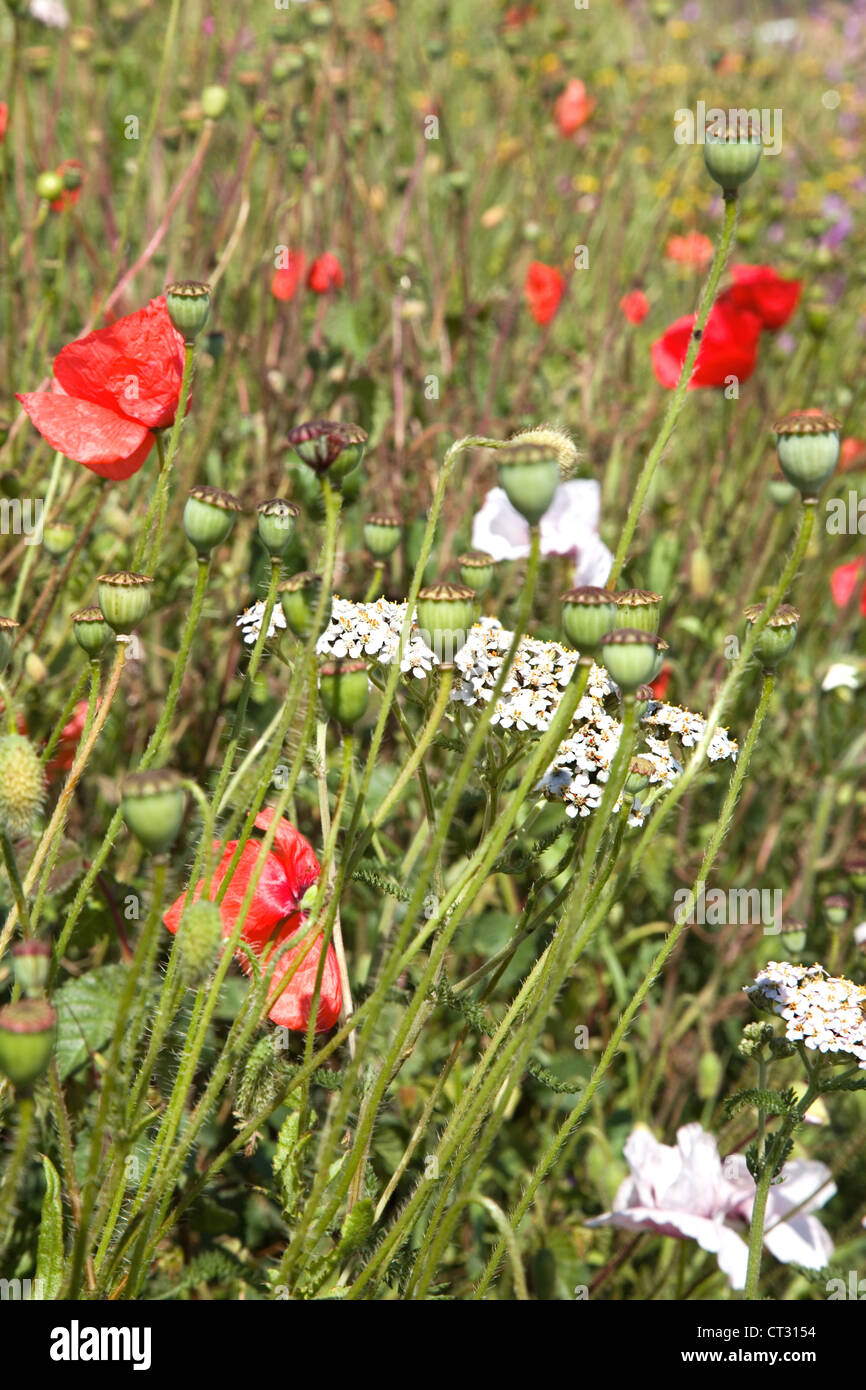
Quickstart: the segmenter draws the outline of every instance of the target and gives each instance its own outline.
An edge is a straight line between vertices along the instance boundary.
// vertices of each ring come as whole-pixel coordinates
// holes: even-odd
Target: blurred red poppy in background
[[[739,382],[745,382],[755,369],[762,322],[756,315],[736,309],[728,303],[717,301],[710,313],[702,338],[688,389],[726,386],[728,377],[736,377]],[[696,317],[693,313],[676,320],[651,347],[652,367],[660,384],[667,389],[675,389],[688,351]]]
[[[565,287],[565,278],[559,270],[540,262],[535,261],[531,263],[528,269],[525,284],[525,294],[533,317],[538,324],[543,325],[551,321],[559,306]]]
[[[784,326],[793,314],[800,297],[802,281],[783,278],[772,266],[737,264],[729,268],[734,284],[721,295],[720,299],[739,309],[754,313],[761,321],[763,329],[774,331]]]
[[[840,608],[845,608],[850,603],[858,588],[862,585],[859,607],[861,614],[866,618],[866,556],[837,567],[831,576],[831,593],[835,605]]]
[[[71,717],[62,730],[54,753],[46,766],[46,774],[49,778],[59,772],[68,771],[73,765],[76,753],[85,725],[88,706],[88,699],[82,699],[76,705]]]
[[[554,116],[560,132],[563,136],[571,136],[591,117],[597,102],[587,95],[584,83],[579,79],[572,79],[557,99],[554,109]]]
[[[638,324],[649,314],[650,304],[646,295],[642,290],[636,289],[625,294],[620,301],[620,308],[627,320],[633,324]]]
[[[241,939],[253,947],[265,962],[275,950],[302,932],[306,915],[299,910],[305,891],[318,879],[320,865],[309,842],[284,818],[279,820],[272,849],[268,853],[241,932]],[[314,942],[297,971],[268,1014],[272,1022],[295,1031],[304,1031],[309,1021],[316,976],[321,953],[321,938]],[[231,936],[261,854],[260,842],[252,838],[245,844],[220,905],[224,939]],[[329,944],[323,974],[316,1025],[318,1032],[329,1028],[337,1021],[342,1004],[342,991],[335,952]],[[209,899],[215,900],[239,841],[229,841],[211,880]],[[275,993],[297,955],[305,947],[286,951],[276,964],[270,993]],[[163,921],[172,934],[177,931],[186,897],[184,892],[164,915]],[[267,830],[274,814],[268,807],[255,818],[256,829]],[[251,966],[246,954],[238,952],[238,961],[248,973]],[[200,898],[204,885],[201,879],[193,892],[193,902]]]
[[[302,279],[306,268],[306,258],[303,252],[289,250],[287,256],[288,264],[276,269],[271,284],[271,291],[274,297],[281,301],[288,301],[293,298]]]
[[[4,141],[7,129],[8,121],[8,106],[6,102],[0,102],[0,144]]]
[[[339,261],[336,256],[328,252],[318,257],[311,265],[307,281],[308,288],[319,295],[341,288],[346,280]]]
[[[666,244],[666,256],[677,263],[701,269],[710,262],[714,253],[713,243],[707,236],[695,230],[687,234],[671,236]]]
[[[155,441],[153,430],[167,428],[173,423],[179,402],[184,358],[184,340],[171,323],[163,295],[140,310],[65,346],[54,360],[54,382],[51,390],[16,395],[37,429],[51,447],[103,477],[118,481],[129,477],[142,467]]]
[[[73,207],[79,200],[81,193],[81,180],[83,176],[84,165],[78,159],[69,159],[63,161],[57,168],[56,173],[63,179],[66,171],[72,169],[80,172],[80,177],[77,186],[70,188],[65,187],[59,198],[53,200],[50,204],[51,210],[57,212]]]

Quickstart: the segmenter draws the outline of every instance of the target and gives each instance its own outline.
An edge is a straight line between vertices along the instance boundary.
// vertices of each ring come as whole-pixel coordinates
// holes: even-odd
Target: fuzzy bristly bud
[[[9,733],[0,737],[0,829],[13,841],[21,839],[29,833],[41,809],[44,796],[44,771],[39,756],[29,739],[19,733]]]
[[[178,938],[178,950],[181,975],[189,986],[198,987],[207,980],[215,968],[223,935],[222,917],[218,905],[212,901],[201,899],[185,909],[182,917]]]

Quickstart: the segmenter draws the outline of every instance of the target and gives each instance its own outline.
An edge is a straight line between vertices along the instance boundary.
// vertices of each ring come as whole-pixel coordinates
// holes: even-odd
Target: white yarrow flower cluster
[[[843,1053],[857,1058],[861,1069],[866,1070],[866,989],[843,977],[831,977],[818,963],[811,966],[771,961],[757,976],[754,984],[744,989],[753,1003],[774,1013],[786,1022],[786,1039],[792,1042],[802,1042],[807,1048],[824,1053]]]
[[[263,623],[266,606],[265,601],[259,601],[244,610],[236,619],[236,625],[242,629],[244,643],[251,645],[255,644]],[[281,605],[277,603],[272,610],[267,637],[272,638],[278,630],[286,629],[287,623]]]
[[[703,716],[678,706],[662,703],[652,707],[645,717],[645,722],[665,727],[673,734],[677,735],[683,748],[691,748],[698,744],[706,731],[707,723]],[[726,728],[715,729],[707,751],[709,761],[731,758],[735,762],[738,749],[735,741],[730,739]]]

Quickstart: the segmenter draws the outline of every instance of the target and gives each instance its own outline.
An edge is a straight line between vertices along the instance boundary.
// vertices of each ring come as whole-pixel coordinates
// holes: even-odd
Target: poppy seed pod
[[[416,621],[423,639],[444,665],[452,664],[454,656],[462,647],[475,620],[476,612],[476,594],[469,586],[443,582],[421,589],[417,600]]]
[[[569,642],[580,652],[593,652],[597,650],[603,638],[615,627],[616,607],[613,593],[609,590],[595,586],[580,586],[562,595],[562,628]]]
[[[44,989],[49,979],[51,955],[51,949],[47,941],[28,939],[16,943],[12,949],[12,962],[14,978],[26,996],[39,995]]]
[[[97,580],[98,602],[106,621],[117,635],[127,634],[135,629],[147,614],[150,609],[152,577],[127,571],[100,575]]]
[[[798,490],[795,485],[783,477],[778,476],[769,480],[767,484],[767,491],[771,501],[778,507],[783,507],[796,495]]]
[[[346,729],[352,728],[365,714],[369,700],[369,681],[367,664],[360,660],[338,660],[319,666],[319,690],[323,705],[328,715]]]
[[[53,559],[59,559],[66,555],[75,543],[76,535],[76,530],[71,524],[63,522],[55,522],[44,527],[42,537],[43,548],[48,556]]]
[[[555,450],[550,444],[532,441],[530,435],[516,442],[512,440],[495,454],[500,482],[511,504],[530,525],[536,525],[550,506],[560,481],[560,462]]]
[[[831,894],[823,900],[823,908],[825,916],[829,925],[838,928],[846,923],[850,910],[850,901],[844,894]]]
[[[652,633],[658,632],[663,595],[648,590],[632,589],[614,593],[613,597],[616,605],[614,627],[630,627]]]
[[[632,628],[619,628],[607,634],[601,641],[601,659],[611,678],[624,693],[631,693],[652,680],[657,664],[657,639],[654,634]]]
[[[283,612],[290,630],[300,640],[306,640],[310,633],[318,604],[322,581],[320,574],[307,571],[302,571],[281,582],[277,588]]]
[[[173,326],[183,337],[186,344],[191,344],[204,327],[210,315],[211,292],[210,286],[202,282],[190,281],[182,281],[168,286],[165,291],[166,307]]]
[[[218,120],[224,115],[228,104],[228,93],[225,87],[218,85],[211,85],[204,88],[201,95],[200,102],[204,116],[210,120]]]
[[[89,659],[94,660],[101,654],[113,637],[112,630],[106,621],[102,610],[97,607],[90,607],[74,613],[72,618],[74,635],[77,642]]]
[[[235,496],[220,489],[205,485],[196,485],[191,489],[184,509],[183,520],[185,534],[199,556],[205,556],[226,540],[232,531],[237,514],[243,510],[242,504]]]
[[[320,420],[301,423],[288,432],[287,441],[304,463],[313,469],[319,477],[327,476],[329,481],[338,483],[360,463],[363,457],[368,437],[366,432],[357,425],[350,423]]]
[[[625,786],[626,791],[633,796],[649,786],[650,779],[655,770],[655,765],[649,758],[639,755],[631,760]]]
[[[15,630],[20,626],[17,621],[8,617],[0,616],[0,675],[5,671],[11,658],[15,639]]]
[[[181,828],[185,809],[185,794],[180,775],[168,769],[133,774],[125,779],[122,790],[121,810],[128,828],[145,848],[155,854],[162,854],[173,844]]]
[[[486,591],[492,583],[495,571],[495,561],[489,553],[481,551],[472,551],[463,554],[459,557],[458,562],[463,583],[479,595]]]
[[[287,549],[294,533],[296,520],[300,513],[299,507],[294,503],[282,498],[275,498],[261,502],[257,508],[259,538],[272,557],[281,556]]]
[[[44,795],[44,771],[39,757],[29,739],[19,733],[9,733],[0,737],[0,829],[13,841],[21,839],[29,833],[41,809]]]
[[[755,649],[755,654],[765,668],[773,668],[780,663],[793,647],[796,639],[800,614],[792,605],[784,604],[779,606],[759,635]],[[748,606],[744,614],[749,625],[753,625],[759,619],[765,608],[764,602]]]
[[[805,497],[813,497],[828,480],[835,470],[840,450],[840,425],[832,416],[821,413],[794,412],[774,424],[778,461],[783,474]]]
[[[723,134],[706,134],[703,149],[704,161],[709,174],[722,188],[727,195],[734,192],[755,173],[762,155],[761,129],[754,129],[749,122],[737,124],[734,129],[728,130]]]
[[[0,1008],[0,1071],[19,1089],[28,1089],[46,1070],[53,1051],[56,1027],[56,1012],[46,1001],[37,999],[23,999]]]
[[[363,530],[365,545],[376,560],[383,560],[389,557],[396,549],[400,542],[402,533],[402,523],[399,517],[383,513],[374,513],[365,519]]]

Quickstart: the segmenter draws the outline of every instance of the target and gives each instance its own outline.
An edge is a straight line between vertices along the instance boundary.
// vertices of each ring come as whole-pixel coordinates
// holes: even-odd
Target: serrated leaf
[[[35,1286],[38,1291],[37,1296],[45,1300],[53,1300],[57,1298],[62,1282],[64,1261],[63,1220],[60,1179],[50,1159],[42,1154],[42,1162],[46,1188],[42,1203],[38,1239]]]
[[[96,969],[63,985],[54,996],[58,1019],[55,1055],[61,1080],[66,1079],[87,1061],[90,1053],[102,1048],[113,1033],[119,1004],[127,973],[126,966],[111,964]]]

